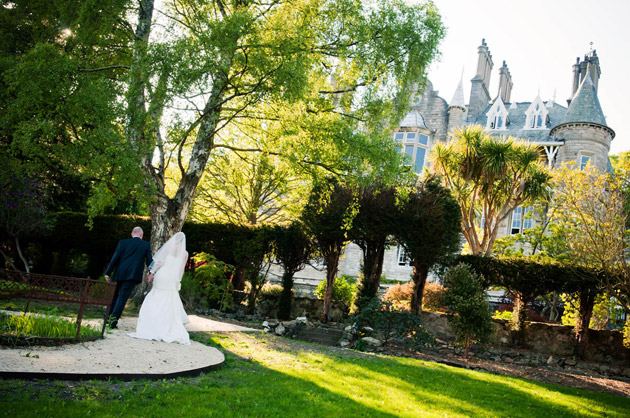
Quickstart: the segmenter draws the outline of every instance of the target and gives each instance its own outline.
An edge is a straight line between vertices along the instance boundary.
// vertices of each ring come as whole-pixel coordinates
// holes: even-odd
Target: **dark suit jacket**
[[[143,266],[146,262],[147,267],[151,264],[152,260],[151,248],[149,242],[145,241],[137,237],[128,239],[120,240],[118,244],[115,252],[104,274],[111,277],[112,271],[116,270],[111,280],[115,282],[120,281],[133,281],[137,283],[142,282]]]

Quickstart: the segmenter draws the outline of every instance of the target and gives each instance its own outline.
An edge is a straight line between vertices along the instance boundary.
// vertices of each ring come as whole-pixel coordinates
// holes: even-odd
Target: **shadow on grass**
[[[318,391],[343,397],[348,401],[370,406],[372,413],[385,413],[400,416],[411,416],[437,414],[475,416],[630,416],[630,399],[612,395],[479,372],[411,359],[375,356],[268,336],[250,335],[250,344],[264,344],[272,357],[261,355],[262,349],[252,353],[251,357],[261,367],[281,373],[280,381],[287,379],[293,382],[287,387],[295,389],[293,380],[297,378],[316,386]],[[235,348],[222,346],[222,336],[215,335],[210,341],[231,356],[242,359]],[[281,357],[278,362],[273,356]]]

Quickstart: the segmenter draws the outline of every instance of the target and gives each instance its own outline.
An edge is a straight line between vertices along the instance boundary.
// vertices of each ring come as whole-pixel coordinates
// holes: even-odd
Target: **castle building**
[[[401,153],[406,153],[414,170],[419,174],[426,168],[430,169],[430,154],[433,146],[437,143],[450,141],[453,130],[465,125],[480,124],[492,135],[519,138],[537,145],[545,157],[549,168],[568,162],[575,162],[577,168],[581,168],[590,163],[602,171],[612,171],[608,155],[615,133],[606,123],[597,95],[601,71],[598,57],[595,50],[584,56],[583,61],[578,57],[572,68],[572,93],[565,106],[552,100],[543,101],[538,93],[531,101],[513,101],[511,95],[514,83],[505,60],[498,71],[499,82],[496,96],[491,96],[489,85],[494,64],[492,55],[487,43],[483,39],[478,51],[476,73],[471,80],[470,97],[466,105],[462,80],[461,79],[450,102],[439,96],[429,80],[422,94],[413,98],[411,109],[393,133],[393,140],[400,144]],[[385,254],[383,273],[388,279],[409,280],[412,270],[401,248],[393,248]],[[526,214],[531,208],[519,207],[500,228],[499,236],[519,233],[531,226],[533,221]],[[345,252],[345,257],[340,260],[339,274],[358,275],[362,259],[360,247],[350,243]],[[324,276],[316,269],[308,268],[295,276],[316,279]]]

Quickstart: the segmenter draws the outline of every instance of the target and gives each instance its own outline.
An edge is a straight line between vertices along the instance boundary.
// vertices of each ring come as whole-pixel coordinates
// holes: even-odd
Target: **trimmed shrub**
[[[355,279],[348,275],[343,275],[336,278],[333,287],[332,301],[340,301],[345,303],[349,306],[352,305],[354,296],[356,291]],[[326,280],[321,280],[315,291],[315,295],[320,299],[324,299],[324,296],[326,288]]]
[[[471,267],[462,263],[448,270],[444,279],[445,289],[442,302],[448,307],[447,313],[448,321],[456,337],[456,341],[464,346],[466,360],[472,343],[487,341],[494,331],[489,305],[479,276],[473,272]]]

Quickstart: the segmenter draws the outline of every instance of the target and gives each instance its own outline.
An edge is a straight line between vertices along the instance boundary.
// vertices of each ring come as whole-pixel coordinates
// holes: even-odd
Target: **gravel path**
[[[123,378],[156,376],[156,378],[192,374],[200,370],[208,370],[220,366],[224,361],[224,356],[218,349],[193,341],[188,345],[145,340],[130,337],[127,333],[135,331],[137,318],[127,318],[123,316],[119,322],[119,329],[106,331],[105,338],[97,341],[54,347],[29,347],[0,349],[0,374],[6,376],[21,374],[45,377],[46,374],[55,375],[68,375],[68,378],[95,378],[118,377]],[[211,320],[193,315],[189,315],[190,322],[185,326],[189,331],[242,332],[258,330]]]

